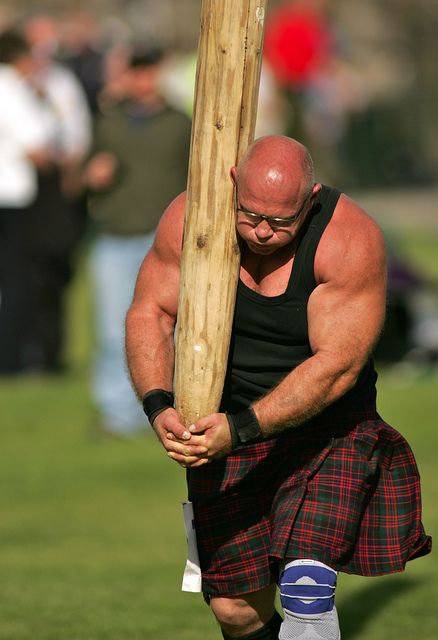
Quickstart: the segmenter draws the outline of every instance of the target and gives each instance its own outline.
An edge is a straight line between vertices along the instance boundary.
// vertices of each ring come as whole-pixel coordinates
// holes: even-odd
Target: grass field
[[[88,364],[92,339],[89,327],[90,303],[83,268],[71,291],[70,314],[70,373],[61,377],[0,381],[1,430],[0,501],[0,640],[215,640],[221,636],[200,596],[180,593],[180,584],[185,557],[185,544],[180,503],[186,496],[183,471],[165,457],[153,434],[131,441],[99,441],[92,437],[90,427],[94,415],[88,388]],[[438,564],[434,554],[411,563],[406,573],[385,578],[367,579],[342,575],[339,582],[338,606],[343,628],[343,640],[436,640],[438,627]],[[438,374],[410,375],[395,371],[382,371],[379,380],[380,412],[408,438],[417,456],[423,482],[425,526],[430,534],[438,535],[437,406]],[[432,275],[438,275],[437,239],[419,232],[406,240],[407,251]]]

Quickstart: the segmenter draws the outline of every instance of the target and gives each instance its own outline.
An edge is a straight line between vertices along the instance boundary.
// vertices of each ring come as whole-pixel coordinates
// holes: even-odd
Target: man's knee
[[[217,598],[212,598],[210,605],[214,614],[222,628],[231,635],[238,633],[243,629],[245,630],[257,624],[258,620],[258,614],[249,604],[244,598],[227,598],[219,597]]]
[[[280,578],[280,598],[284,613],[284,619],[279,636],[280,640],[288,640],[299,637],[305,640],[340,640],[340,634],[336,608],[334,602],[337,575],[335,571],[322,563],[311,560],[297,560],[286,565],[285,569]]]
[[[274,600],[275,602],[275,584],[259,592],[238,597],[212,597],[210,604],[211,608],[223,631],[230,636],[238,638],[252,633],[271,620],[275,611]]]

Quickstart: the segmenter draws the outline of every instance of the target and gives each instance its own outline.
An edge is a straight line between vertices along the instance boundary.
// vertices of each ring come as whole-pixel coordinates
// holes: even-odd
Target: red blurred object
[[[266,26],[264,53],[278,81],[283,85],[296,87],[305,86],[309,79],[325,62],[332,52],[333,39],[329,24],[323,13],[318,13],[301,2],[293,2],[282,6],[273,13]]]

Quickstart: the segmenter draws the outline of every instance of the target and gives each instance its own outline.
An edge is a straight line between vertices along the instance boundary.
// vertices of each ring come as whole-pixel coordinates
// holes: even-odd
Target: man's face
[[[133,99],[139,102],[147,102],[151,97],[155,97],[158,92],[158,86],[157,82],[158,74],[158,68],[155,64],[148,66],[142,66],[131,68],[128,73],[130,94]]]
[[[299,200],[293,203],[286,203],[276,202],[274,198],[270,199],[258,197],[243,188],[240,192],[236,185],[235,188],[236,227],[239,234],[252,252],[261,255],[269,255],[292,242],[295,238],[305,219],[308,212],[312,206],[314,193],[309,191]]]

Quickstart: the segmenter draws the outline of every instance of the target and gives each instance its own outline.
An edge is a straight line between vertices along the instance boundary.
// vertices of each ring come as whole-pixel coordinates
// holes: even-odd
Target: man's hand
[[[189,445],[185,444],[183,448],[189,450],[190,455],[175,451],[169,452],[169,456],[185,467],[194,468],[201,466],[215,459],[221,458],[231,452],[231,437],[229,424],[225,414],[221,413],[216,413],[202,418],[188,428],[191,434]],[[175,436],[171,431],[167,435],[168,439],[174,441]],[[202,453],[195,453],[194,448],[198,446]]]
[[[110,186],[114,181],[118,166],[117,158],[111,152],[100,152],[93,156],[88,163],[85,170],[85,181],[89,188],[96,191],[104,190]]]
[[[168,408],[160,413],[153,421],[153,428],[157,436],[170,457],[179,463],[182,467],[187,467],[204,460],[208,451],[207,447],[201,442],[199,437],[193,436],[181,423],[177,412],[172,408]]]

